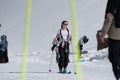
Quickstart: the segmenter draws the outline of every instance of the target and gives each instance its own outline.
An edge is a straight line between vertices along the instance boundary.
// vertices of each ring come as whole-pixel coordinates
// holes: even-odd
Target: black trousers
[[[8,55],[8,50],[6,49],[3,56],[4,56],[4,58],[5,62],[9,62]]]
[[[83,45],[78,45],[80,46],[80,50],[82,50],[83,49]]]
[[[0,63],[4,63],[4,52],[0,51]]]
[[[120,40],[117,40],[109,39],[109,59],[112,64],[113,72],[116,78],[116,79],[120,78]]]
[[[65,68],[68,66],[68,62],[69,60],[68,55],[69,57],[69,51],[66,52],[66,48],[61,46],[63,45],[61,44],[60,43],[59,50],[59,60],[58,65],[60,69]]]

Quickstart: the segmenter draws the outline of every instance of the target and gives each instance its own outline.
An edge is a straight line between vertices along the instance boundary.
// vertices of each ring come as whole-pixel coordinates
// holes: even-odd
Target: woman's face
[[[68,22],[64,22],[63,27],[63,29],[66,29],[68,25]]]

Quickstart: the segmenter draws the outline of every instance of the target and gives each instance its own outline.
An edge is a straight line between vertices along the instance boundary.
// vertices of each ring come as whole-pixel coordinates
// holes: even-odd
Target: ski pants
[[[62,44],[60,44],[59,49],[59,60],[58,65],[60,69],[65,68],[67,68],[69,59],[68,56],[69,58],[69,51],[66,52],[65,49],[65,47],[62,47]]]
[[[9,62],[8,55],[8,50],[6,49],[3,56],[4,56],[5,62]]]
[[[4,52],[0,51],[0,63],[4,63]]]
[[[116,78],[116,79],[120,78],[120,40],[117,40],[109,39],[109,59],[112,64],[113,72]]]

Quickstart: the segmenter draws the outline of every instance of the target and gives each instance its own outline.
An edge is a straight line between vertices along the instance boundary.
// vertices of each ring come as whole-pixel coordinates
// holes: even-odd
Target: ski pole
[[[52,50],[51,60],[50,61],[49,72],[51,72],[52,60],[53,56],[53,52]]]

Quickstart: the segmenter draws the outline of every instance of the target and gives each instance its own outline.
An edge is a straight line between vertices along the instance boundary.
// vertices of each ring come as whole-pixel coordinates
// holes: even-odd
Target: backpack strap
[[[60,28],[60,37],[63,39],[62,33]],[[67,28],[68,35],[67,38],[69,37],[69,29]]]
[[[60,37],[63,39],[62,33],[60,28]]]
[[[67,39],[69,36],[69,29],[67,27],[68,34]]]

